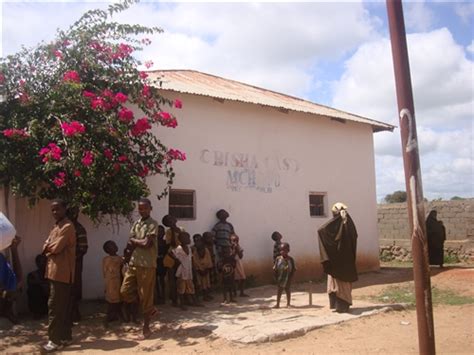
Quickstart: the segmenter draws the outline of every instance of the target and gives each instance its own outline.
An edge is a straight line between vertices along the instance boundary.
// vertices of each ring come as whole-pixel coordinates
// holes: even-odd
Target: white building
[[[151,178],[148,182],[152,192],[153,209],[152,216],[159,221],[170,210],[187,218],[178,221],[191,235],[211,230],[216,221],[215,212],[222,208],[227,210],[244,249],[244,263],[247,274],[255,276],[259,282],[269,281],[271,277],[273,242],[270,237],[273,231],[279,231],[291,246],[291,255],[296,259],[298,279],[318,278],[321,274],[316,230],[330,218],[330,206],[339,201],[346,203],[358,229],[359,237],[357,262],[359,271],[374,270],[379,268],[373,137],[374,131],[393,130],[393,126],[271,91],[195,71],[178,70],[153,73],[163,77],[163,95],[171,99],[179,98],[183,103],[183,108],[175,111],[179,124],[177,129],[159,128],[159,136],[166,145],[185,151],[187,161],[175,163],[176,179],[169,199],[158,201],[153,197],[163,189],[161,178]],[[10,214],[23,238],[20,251],[25,273],[34,269],[34,259],[53,224],[48,202],[44,201],[32,210],[28,210],[24,201],[10,199]],[[83,279],[85,298],[97,298],[103,295],[101,260],[104,255],[102,248],[104,241],[114,238],[122,250],[128,237],[129,224],[122,225],[118,231],[106,226],[96,227],[80,218],[88,231],[89,251],[85,257]]]

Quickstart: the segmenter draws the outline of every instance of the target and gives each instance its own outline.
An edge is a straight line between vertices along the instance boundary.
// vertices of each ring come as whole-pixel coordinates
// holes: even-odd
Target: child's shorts
[[[186,294],[195,294],[194,283],[193,285],[193,280],[184,280],[180,278],[178,278],[177,283],[177,292],[179,295]]]

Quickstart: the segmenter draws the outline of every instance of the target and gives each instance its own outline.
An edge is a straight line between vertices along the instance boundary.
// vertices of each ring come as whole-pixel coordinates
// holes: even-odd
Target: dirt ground
[[[139,328],[127,326],[118,326],[106,331],[102,326],[103,314],[89,317],[73,329],[75,343],[62,352],[67,353],[84,353],[91,354],[107,352],[122,352],[133,353],[163,351],[173,354],[192,354],[196,353],[217,354],[340,354],[344,353],[355,354],[381,353],[386,354],[409,354],[418,352],[418,341],[415,309],[409,308],[405,310],[383,313],[317,329],[295,338],[274,342],[255,344],[245,344],[233,343],[214,336],[211,330],[195,327],[181,327],[175,324],[157,322],[154,327],[154,333],[150,340],[139,341]],[[473,335],[474,303],[462,305],[435,304],[434,313],[436,348],[438,354],[472,354],[474,347]],[[381,271],[363,274],[358,282],[354,284],[354,305],[360,300],[379,295],[389,287],[400,285],[412,285],[412,272],[411,267],[382,267]],[[46,323],[25,319],[25,324],[0,335],[0,353],[32,353],[39,352],[39,347],[46,339]],[[460,295],[474,297],[474,267],[466,265],[457,265],[440,269],[433,266],[431,282],[434,287]],[[324,284],[317,284],[314,292],[324,292]]]

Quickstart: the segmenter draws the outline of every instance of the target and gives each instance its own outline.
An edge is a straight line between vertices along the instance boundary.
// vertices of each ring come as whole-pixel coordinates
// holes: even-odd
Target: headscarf
[[[343,224],[347,222],[347,207],[344,203],[338,202],[332,206],[331,210],[334,216],[339,214],[343,220]]]

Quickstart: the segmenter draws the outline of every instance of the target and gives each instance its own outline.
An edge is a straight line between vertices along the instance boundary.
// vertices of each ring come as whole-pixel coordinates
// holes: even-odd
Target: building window
[[[309,202],[310,216],[313,217],[325,217],[326,215],[325,208],[325,204],[326,194],[324,193],[313,193],[313,192],[309,194]]]
[[[171,189],[169,196],[169,214],[179,219],[196,219],[195,204],[195,190],[179,190]]]

